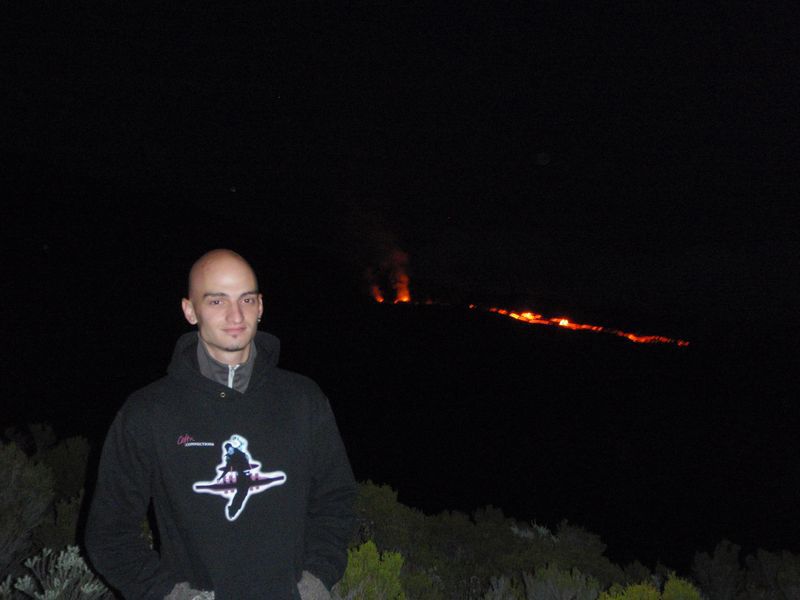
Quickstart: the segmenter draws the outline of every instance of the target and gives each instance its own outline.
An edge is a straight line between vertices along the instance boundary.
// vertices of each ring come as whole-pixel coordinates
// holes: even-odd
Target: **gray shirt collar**
[[[246,391],[251,377],[257,351],[254,342],[250,341],[250,349],[247,361],[238,365],[228,365],[215,360],[210,354],[198,334],[197,354],[199,369],[202,375],[227,387],[232,388],[242,393]]]

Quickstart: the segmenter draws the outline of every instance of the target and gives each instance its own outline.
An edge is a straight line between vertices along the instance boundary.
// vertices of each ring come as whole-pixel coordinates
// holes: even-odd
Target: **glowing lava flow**
[[[483,310],[534,325],[553,326],[571,330],[584,330],[615,335],[635,343],[646,344],[672,344],[682,347],[690,345],[689,341],[656,335],[642,335],[613,328],[572,322],[567,317],[544,317],[540,314],[529,311],[517,312],[495,307],[487,308],[481,308],[474,304],[470,304],[468,308]],[[389,271],[388,282],[394,293],[393,303],[411,303],[411,295],[409,289],[409,278],[405,269],[407,262],[407,255],[399,250],[392,254],[391,260],[382,265],[384,271]],[[379,284],[373,280],[370,286],[370,294],[376,302],[383,303],[387,301]],[[428,299],[424,304],[439,304]]]
[[[365,274],[368,281],[371,295],[376,302],[383,303],[387,300],[381,285],[386,284],[392,288],[393,303],[411,303],[411,296],[409,290],[409,277],[406,271],[408,263],[408,255],[398,248],[394,248],[383,260],[378,267],[367,268]]]
[[[408,275],[404,272],[401,271],[396,273],[392,282],[392,286],[395,291],[395,298],[394,303],[407,303],[411,301],[410,291],[408,287],[409,281]]]
[[[380,289],[377,285],[371,285],[370,290],[371,294],[374,300],[379,303],[384,303],[385,299]]]
[[[681,347],[690,345],[688,341],[655,335],[641,335],[612,328],[595,325],[575,323],[564,317],[545,318],[539,314],[531,312],[515,312],[493,307],[486,310],[517,320],[532,324],[560,327],[573,330],[585,330],[608,333],[627,339],[632,342],[648,344],[653,343],[674,344]],[[476,309],[477,305],[470,305],[470,309]]]
[[[392,302],[396,304],[399,303],[407,303],[411,302],[411,299],[408,287],[408,278],[400,279],[392,283],[395,296]],[[370,285],[370,293],[374,300],[379,303],[383,303],[387,300],[378,285]]]

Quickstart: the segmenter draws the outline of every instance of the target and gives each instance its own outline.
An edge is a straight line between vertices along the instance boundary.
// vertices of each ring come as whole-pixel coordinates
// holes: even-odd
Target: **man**
[[[354,524],[355,481],[327,399],[311,380],[276,367],[280,342],[273,336],[257,330],[264,306],[255,275],[247,261],[230,250],[214,250],[201,257],[190,270],[188,296],[182,300],[183,315],[198,331],[183,335],[178,341],[166,376],[131,395],[116,416],[103,447],[96,489],[86,528],[86,545],[91,561],[108,582],[127,598],[182,600],[213,597],[217,600],[276,599],[316,600],[330,598],[328,590],[342,576],[346,563],[346,549]],[[158,553],[142,537],[142,526],[151,500],[157,524]]]

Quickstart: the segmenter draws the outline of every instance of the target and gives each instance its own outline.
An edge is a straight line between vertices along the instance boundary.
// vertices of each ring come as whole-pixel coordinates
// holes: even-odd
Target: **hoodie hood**
[[[193,370],[198,370],[196,354],[196,346],[199,341],[198,333],[194,331],[181,335],[176,344],[167,372],[174,376],[187,367]],[[259,365],[273,367],[277,365],[280,352],[280,342],[278,338],[266,332],[258,331],[254,339],[257,351],[257,360],[255,368],[258,369]]]

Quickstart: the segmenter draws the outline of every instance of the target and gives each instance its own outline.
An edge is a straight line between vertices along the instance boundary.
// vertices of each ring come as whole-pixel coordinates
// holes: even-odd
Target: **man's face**
[[[246,361],[249,355],[249,346],[257,331],[257,325],[263,309],[262,295],[258,293],[256,278],[248,264],[236,255],[221,253],[209,257],[194,267],[190,276],[190,295],[182,301],[182,309],[188,322],[197,325],[200,337],[205,343],[212,357],[225,364],[238,364]]]

